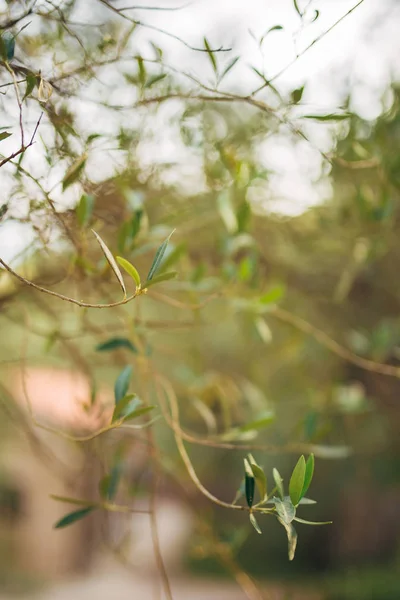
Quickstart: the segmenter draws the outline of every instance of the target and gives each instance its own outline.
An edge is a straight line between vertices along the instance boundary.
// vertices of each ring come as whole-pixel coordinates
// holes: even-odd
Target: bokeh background
[[[273,1],[199,0],[183,6],[164,0],[135,7],[127,2],[94,0],[19,2],[0,2],[0,32],[15,34],[15,55],[0,69],[0,258],[25,279],[54,292],[92,304],[118,302],[122,292],[90,228],[98,232],[112,252],[133,262],[144,280],[158,246],[173,231],[160,271],[177,271],[177,278],[159,284],[128,304],[107,309],[83,308],[29,287],[3,268],[0,272],[0,599],[22,597],[42,599],[127,597],[168,598],[168,586],[147,512],[155,510],[161,550],[173,598],[306,598],[326,600],[397,600],[400,596],[399,301],[400,74],[398,65],[400,8],[396,1],[298,0]],[[258,519],[263,535],[255,533],[244,513],[215,506],[193,485],[176,448],[173,429],[154,385],[154,373],[162,374],[175,391],[188,451],[201,481],[217,497],[232,503],[243,476],[243,459],[249,446],[270,480],[273,466],[279,469],[286,484],[300,454],[316,454],[316,471],[309,495],[319,503],[301,508],[301,518],[334,523],[320,528],[297,524],[299,538],[295,561],[288,562],[285,530],[270,516]],[[131,365],[130,391],[157,408],[150,415],[123,428],[93,435],[110,422],[116,377]],[[55,531],[53,524],[74,507],[49,495],[99,502],[106,479],[115,502],[141,512],[134,514],[99,510],[67,528]],[[32,146],[18,154],[21,134],[30,139],[43,112]],[[43,98],[43,79],[53,93]]]

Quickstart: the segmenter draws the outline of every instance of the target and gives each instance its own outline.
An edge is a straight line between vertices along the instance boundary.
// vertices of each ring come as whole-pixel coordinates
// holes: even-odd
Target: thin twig
[[[333,339],[323,331],[303,319],[280,307],[275,307],[269,314],[283,322],[286,322],[302,332],[312,336],[318,343],[327,348],[342,359],[355,365],[364,370],[398,378],[400,378],[400,367],[375,362],[357,355],[348,350]]]
[[[105,304],[96,304],[84,302],[53,291],[36,284],[28,280],[17,273],[6,263],[0,258],[0,264],[12,275],[24,284],[41,292],[84,308],[95,308],[99,309],[106,308],[110,308],[127,304],[140,295],[141,295],[142,291],[137,289],[133,295],[126,297],[119,301]]]
[[[359,2],[350,9],[336,21],[326,30],[318,36],[307,46],[299,53],[296,56],[274,75],[270,78],[261,86],[252,92],[251,96],[253,96],[270,85],[273,82],[283,74],[316,44],[320,41],[335,28],[364,2],[364,0],[359,0]]]

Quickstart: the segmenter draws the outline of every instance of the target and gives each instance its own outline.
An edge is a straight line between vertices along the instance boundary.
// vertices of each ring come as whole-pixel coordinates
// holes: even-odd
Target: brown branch
[[[102,4],[115,13],[121,17],[141,27],[155,31],[164,35],[181,43],[186,47],[192,50],[199,52],[229,52],[233,49],[220,47],[215,49],[208,50],[203,48],[194,47],[178,36],[161,28],[130,17],[124,14],[121,9],[116,7],[111,4],[106,0],[97,0]]]
[[[269,314],[283,322],[287,323],[306,334],[311,336],[321,345],[325,347],[344,360],[353,364],[364,370],[398,378],[400,378],[400,368],[392,365],[382,364],[356,355],[334,340],[323,331],[301,318],[280,307],[276,307]]]
[[[18,156],[22,154],[30,147],[34,144],[34,140],[43,115],[43,113],[41,113],[35,127],[34,131],[30,140],[28,144],[26,145],[21,145],[20,149],[12,154],[6,158],[0,161],[0,167],[1,167],[5,164],[11,161]]]
[[[106,308],[110,308],[123,305],[128,303],[143,293],[143,291],[137,289],[133,295],[126,297],[119,301],[105,304],[96,304],[84,302],[53,291],[36,284],[28,280],[17,273],[6,263],[0,258],[0,264],[12,275],[24,284],[41,292],[84,308],[95,308],[99,309]]]

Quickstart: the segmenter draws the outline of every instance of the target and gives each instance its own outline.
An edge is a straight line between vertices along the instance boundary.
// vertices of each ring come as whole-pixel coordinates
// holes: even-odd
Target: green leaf
[[[120,285],[124,294],[124,297],[126,297],[126,290],[123,278],[120,270],[111,252],[105,243],[99,235],[92,229],[92,231],[101,247],[102,250]]]
[[[301,18],[303,17],[303,13],[301,12],[299,7],[298,4],[297,0],[293,0],[294,7],[296,11]]]
[[[136,394],[126,394],[115,406],[112,418],[112,422],[116,421],[120,418],[125,416],[123,414],[125,410],[128,406],[131,403],[132,399],[136,397]]]
[[[249,516],[250,521],[254,528],[258,534],[262,534],[262,532],[259,526],[253,513],[250,513]]]
[[[320,522],[313,522],[296,517],[293,519],[296,521],[304,524],[317,526],[322,525],[332,524],[332,521]]]
[[[6,139],[12,135],[13,134],[5,131],[0,133],[0,141],[4,140],[5,139]]]
[[[83,500],[72,498],[61,496],[50,494],[50,498],[51,498],[56,501],[75,505],[88,507],[89,506],[97,507],[97,503],[90,503],[86,500]]]
[[[174,232],[173,230],[168,237],[158,248],[147,276],[147,281],[146,283],[152,279],[157,271],[164,255],[170,239]]]
[[[341,114],[337,114],[315,115],[303,115],[302,118],[307,119],[311,119],[319,121],[340,121],[345,120],[352,117],[352,113],[345,113]]]
[[[304,85],[292,91],[291,95],[292,101],[295,104],[299,103],[301,101],[305,87]]]
[[[124,368],[119,375],[115,383],[114,387],[115,403],[117,404],[126,396],[129,386],[132,373],[132,367],[129,365]]]
[[[238,490],[237,491],[234,499],[232,503],[232,504],[236,504],[245,494],[245,478],[243,478],[240,485]]]
[[[303,454],[299,459],[294,469],[293,470],[289,484],[289,493],[292,503],[296,507],[302,496],[302,491],[304,486],[306,469],[306,462]]]
[[[131,420],[148,413],[156,408],[156,406],[144,406],[133,410],[132,412],[128,412],[124,417],[124,421],[129,420]]]
[[[272,340],[272,334],[270,329],[264,318],[260,317],[256,317],[254,320],[254,325],[261,340],[263,342],[266,344],[270,344]]]
[[[144,285],[143,284],[143,289],[145,289],[151,287],[152,285],[160,283],[164,281],[170,280],[176,277],[178,272],[174,271],[172,272],[164,273],[157,276],[150,280],[146,281]]]
[[[271,411],[266,411],[255,420],[249,422],[239,428],[238,427],[238,431],[243,432],[260,430],[270,425],[275,419],[275,414]]]
[[[123,268],[131,277],[134,281],[137,287],[140,287],[141,282],[139,273],[136,269],[130,262],[123,258],[119,256],[116,257],[116,258],[118,262]]]
[[[10,61],[14,57],[15,47],[15,37],[10,32],[6,31],[0,37],[0,55],[2,59],[6,61]]]
[[[311,23],[313,23],[318,19],[320,15],[320,11],[316,9],[314,15],[313,20],[312,18]]]
[[[93,133],[89,135],[86,140],[86,144],[89,144],[93,141],[103,136],[99,133]]]
[[[105,342],[102,343],[96,346],[96,351],[101,352],[110,351],[121,348],[125,348],[130,350],[135,353],[137,353],[137,349],[132,343],[129,339],[121,337],[114,337],[116,338],[111,338]]]
[[[121,478],[122,472],[122,466],[119,462],[118,464],[114,466],[109,474],[102,478],[99,485],[99,491],[102,498],[106,500],[112,501],[115,497],[118,487],[119,482]]]
[[[204,37],[204,46],[209,57],[215,74],[217,74],[218,70],[216,59],[212,50],[206,37]]]
[[[293,560],[297,544],[297,533],[292,524],[291,523],[287,523],[278,517],[278,521],[282,524],[286,531],[288,540],[288,554],[289,560]]]
[[[56,529],[64,528],[80,520],[86,516],[94,510],[96,507],[91,506],[72,512],[66,515],[55,524],[54,527]]]
[[[277,512],[280,518],[286,523],[291,523],[296,515],[296,510],[290,498],[287,496],[282,499],[275,497],[274,496],[273,500]]]
[[[231,234],[237,231],[238,227],[237,218],[232,205],[230,197],[229,191],[226,190],[218,195],[217,202],[218,208],[221,218],[224,223],[227,230]]]
[[[72,184],[77,181],[86,163],[87,157],[87,153],[85,153],[75,160],[72,164],[67,170],[62,181],[62,190],[64,191]]]
[[[145,88],[149,88],[151,87],[160,81],[161,81],[168,76],[167,75],[166,73],[161,73],[163,74],[154,75],[147,79],[145,86]]]
[[[277,491],[281,499],[283,499],[284,495],[283,484],[283,480],[279,472],[276,468],[273,468],[273,477],[276,485]]]
[[[249,455],[249,460],[251,469],[254,476],[255,482],[256,483],[260,498],[260,501],[262,501],[266,498],[267,494],[267,481],[266,476],[263,470],[255,461],[251,455]]]
[[[240,58],[241,57],[237,56],[230,62],[224,70],[219,78],[219,82],[221,82],[224,77],[230,72],[239,60]]]
[[[26,88],[25,93],[23,99],[24,100],[28,97],[29,97],[35,87],[37,83],[37,77],[34,73],[30,72],[26,74]]]
[[[144,86],[146,82],[146,71],[143,58],[140,56],[137,57],[138,67],[138,75],[139,81],[142,86]]]
[[[255,480],[252,469],[247,459],[244,459],[245,473],[245,492],[247,504],[251,508],[253,504],[254,496],[255,484]]]
[[[90,221],[93,211],[95,201],[95,197],[93,195],[83,194],[81,197],[79,202],[75,210],[78,222],[81,227],[86,226]]]
[[[166,272],[168,268],[175,264],[186,251],[187,247],[185,243],[180,243],[165,255],[165,257],[160,265],[159,270],[160,274],[162,272]]]
[[[285,290],[284,286],[280,285],[276,285],[271,288],[264,294],[259,298],[260,303],[263,304],[267,305],[268,304],[272,304],[276,302],[282,298],[285,292]]]
[[[279,25],[275,25],[267,30],[262,36],[260,39],[259,44],[261,47],[266,37],[272,32],[276,31],[280,31],[284,29],[283,26]]]
[[[301,498],[305,495],[311,483],[313,477],[315,460],[314,459],[314,454],[310,454],[310,455],[307,460],[305,468],[305,474],[304,481],[301,493]]]

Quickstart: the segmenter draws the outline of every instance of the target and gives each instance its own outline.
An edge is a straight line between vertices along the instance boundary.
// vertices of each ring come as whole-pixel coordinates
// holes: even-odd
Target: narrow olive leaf
[[[95,200],[95,196],[88,194],[83,194],[81,197],[79,202],[75,210],[78,222],[81,227],[86,226],[90,221],[93,212]]]
[[[112,422],[116,421],[124,416],[123,413],[132,399],[136,397],[136,394],[126,394],[115,406],[112,418]]]
[[[156,408],[156,406],[146,406],[135,409],[131,412],[129,412],[125,415],[124,416],[124,421],[134,419],[148,413]]]
[[[305,480],[306,466],[306,462],[303,454],[299,459],[292,473],[289,484],[289,493],[292,503],[296,507],[301,498]]]
[[[349,457],[353,452],[352,448],[348,446],[329,446],[317,444],[313,444],[314,453],[320,458],[329,459],[335,460],[342,459]]]
[[[4,140],[5,139],[6,139],[12,135],[13,134],[5,131],[0,133],[0,141]]]
[[[273,476],[276,486],[278,494],[279,495],[282,500],[284,496],[283,484],[283,480],[279,472],[275,467],[273,470]]]
[[[130,262],[123,258],[119,256],[116,257],[116,258],[121,267],[131,276],[135,283],[137,287],[140,287],[141,283],[140,276],[137,270]]]
[[[311,483],[313,477],[315,460],[314,459],[314,454],[310,454],[310,455],[307,460],[305,467],[305,474],[304,481],[301,493],[301,499],[305,495]]]
[[[245,492],[247,504],[251,508],[254,500],[255,480],[251,467],[247,459],[244,459],[245,473]]]
[[[175,278],[177,275],[177,271],[172,271],[174,272],[169,272],[161,274],[155,277],[150,280],[146,281],[144,285],[143,284],[143,289],[149,288],[153,285]]]
[[[263,304],[272,304],[276,302],[281,299],[284,295],[285,291],[284,287],[281,285],[276,285],[268,290],[268,291],[259,298],[260,303]]]
[[[96,346],[95,350],[99,352],[111,351],[117,349],[125,348],[137,354],[137,349],[132,343],[129,339],[121,337],[116,337],[108,340],[107,341]]]
[[[117,404],[126,396],[129,386],[132,373],[132,366],[126,366],[121,372],[115,382],[114,388],[115,402]]]
[[[348,119],[353,115],[350,113],[344,113],[342,114],[337,114],[315,115],[303,115],[302,118],[305,119],[310,119],[320,121],[340,121]]]
[[[121,464],[117,464],[112,468],[111,472],[102,478],[99,484],[99,492],[101,497],[105,500],[114,500],[118,487],[119,482],[121,478],[122,472]]]
[[[230,72],[239,60],[240,58],[241,57],[237,56],[229,63],[222,73],[219,79],[220,83],[224,77]]]
[[[267,30],[261,38],[260,40],[260,44],[261,46],[264,40],[271,32],[283,30],[284,29],[282,25],[275,25]]]
[[[332,524],[332,521],[320,522],[314,522],[295,517],[294,520],[301,523],[309,525],[313,525],[317,526],[322,525]]]
[[[218,70],[216,59],[213,52],[212,51],[208,41],[206,37],[204,37],[204,46],[209,57],[214,71],[216,74]]]
[[[262,468],[258,465],[251,462],[250,464],[255,480],[260,497],[260,501],[264,500],[267,494],[267,482],[265,474]]]
[[[146,81],[146,71],[143,58],[141,56],[137,56],[138,68],[138,72],[139,82],[140,82],[142,86],[144,86]]]
[[[304,497],[299,501],[299,505],[313,505],[317,503],[318,502],[314,500],[309,498]]]
[[[8,31],[7,31],[0,36],[0,55],[4,60],[9,61],[14,57],[15,47],[15,36]]]
[[[291,523],[295,517],[296,511],[289,497],[284,497],[283,501],[280,498],[274,497],[273,499],[275,506],[277,512],[280,518],[286,523]]]
[[[102,499],[108,500],[108,491],[110,483],[110,475],[105,475],[100,481],[98,487],[99,493]]]
[[[297,0],[293,0],[294,7],[296,11],[301,18],[303,17],[303,13],[301,12],[299,7],[298,4]]]
[[[97,503],[93,502],[93,503],[86,501],[88,500],[83,500],[66,497],[50,494],[50,496],[49,497],[56,501],[80,506],[84,506],[86,507],[91,506],[96,507]]]
[[[124,297],[126,297],[126,290],[123,278],[120,270],[111,252],[106,245],[99,235],[92,229],[92,231],[96,238],[109,264],[117,278],[120,285],[124,294]]]
[[[148,78],[145,84],[145,88],[149,88],[157,83],[167,77],[167,74],[165,73],[161,74],[160,74],[152,76]]]
[[[217,202],[218,210],[220,214],[222,221],[224,222],[225,226],[229,233],[234,233],[238,228],[237,217],[233,208],[229,192],[225,191],[218,195]]]
[[[288,540],[288,554],[289,560],[294,560],[295,552],[297,544],[297,533],[292,524],[290,523],[286,523],[278,517],[278,521],[282,524],[286,531]]]
[[[54,527],[56,529],[60,529],[70,525],[80,520],[86,516],[94,510],[96,509],[93,505],[88,507],[75,511],[66,515],[55,524]]]
[[[33,73],[29,72],[26,76],[26,88],[25,93],[23,99],[24,100],[28,97],[29,97],[37,83],[37,76]]]
[[[259,526],[253,513],[250,513],[249,516],[250,521],[254,528],[258,534],[262,534],[262,532]]]
[[[162,259],[164,255],[170,239],[175,230],[173,230],[165,241],[158,248],[147,276],[147,282],[151,280],[154,276],[158,269],[161,263]]]
[[[315,22],[319,17],[320,16],[320,12],[319,10],[315,10],[314,16],[312,20],[311,19],[311,23]]]
[[[238,490],[237,491],[234,499],[232,503],[232,504],[236,504],[245,494],[245,478],[243,478],[240,485]]]
[[[167,272],[169,268],[177,262],[181,257],[183,255],[187,253],[187,247],[186,243],[181,243],[171,249],[165,256],[158,270],[161,274],[161,272]]]
[[[86,163],[87,158],[87,154],[85,153],[75,160],[70,166],[67,170],[62,181],[62,190],[64,191],[72,184],[77,181]]]

